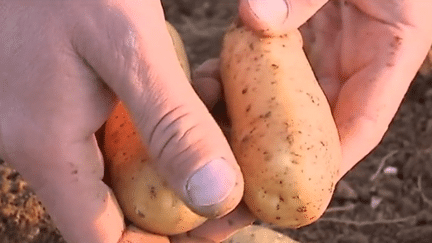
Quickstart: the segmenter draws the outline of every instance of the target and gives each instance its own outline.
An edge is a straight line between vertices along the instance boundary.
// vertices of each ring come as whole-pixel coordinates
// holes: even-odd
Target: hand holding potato
[[[376,0],[356,0],[334,1],[321,0],[313,1],[285,0],[290,12],[286,15],[255,15],[273,6],[279,6],[279,1],[273,0],[261,5],[259,1],[240,1],[240,13],[251,28],[258,30],[266,30],[270,33],[279,33],[299,26],[304,38],[305,49],[315,73],[332,107],[332,111],[340,134],[343,157],[340,178],[346,173],[380,142],[397,110],[405,93],[427,54],[432,42],[432,18],[430,14],[432,7],[431,1]],[[284,16],[277,19],[266,20],[268,16]],[[302,25],[311,15],[312,17],[307,23]]]
[[[106,120],[119,100],[123,101],[138,126],[137,131],[148,145],[149,153],[158,159],[154,166],[183,200],[196,211],[204,215],[221,216],[233,210],[242,195],[242,176],[227,142],[219,128],[190,85],[177,59],[172,42],[166,27],[162,8],[159,1],[57,1],[43,0],[25,1],[5,0],[0,5],[0,74],[1,93],[0,98],[0,157],[16,168],[30,184],[44,204],[67,242],[117,242],[123,237],[123,242],[131,242],[133,236],[153,242],[154,238],[126,229],[124,217],[110,188],[102,181],[104,170],[103,160],[94,134]],[[168,242],[168,237],[159,237],[158,240]],[[170,163],[176,157],[176,163]]]
[[[343,157],[338,180],[379,143],[395,113],[407,89],[428,51],[432,42],[432,18],[429,14],[432,8],[431,4],[420,1],[344,1],[310,1],[275,1],[246,1],[240,1],[240,15],[246,25],[260,33],[271,35],[277,35],[299,27],[303,35],[306,53],[319,82],[331,106],[334,119],[340,135]],[[219,78],[216,74],[219,69],[219,60],[213,59],[204,63],[197,71],[197,87],[203,86],[207,83],[214,85]],[[214,103],[221,98],[220,86],[207,93],[212,95]],[[302,25],[311,15],[312,17],[307,23]],[[283,9],[288,6],[289,12]],[[231,127],[224,130],[230,131]]]
[[[112,192],[102,181],[103,163],[94,133],[104,122],[120,99],[125,103],[150,151],[160,161],[154,165],[176,192],[197,211],[203,214],[224,214],[227,197],[238,201],[242,195],[230,185],[218,187],[218,183],[242,180],[228,145],[219,129],[191,88],[176,59],[159,1],[93,1],[53,2],[45,0],[25,1],[5,0],[0,8],[0,18],[5,25],[0,25],[0,80],[2,87],[0,98],[0,157],[13,165],[30,183],[44,203],[65,238],[70,242],[104,242],[153,241],[168,242],[169,238],[147,234],[135,229],[126,230],[122,213]],[[330,1],[302,28],[309,60],[330,103],[341,140],[343,159],[340,177],[350,169],[380,141],[408,86],[431,44],[430,3],[426,1],[347,1]],[[241,0],[239,12],[246,25],[269,34],[282,32],[298,27],[328,1],[294,1],[266,2]],[[208,221],[186,235],[170,238],[179,243],[190,235],[205,241],[222,239],[239,228],[252,222],[253,218],[246,209],[239,207],[231,213],[220,219]],[[200,180],[187,180],[201,168],[215,169],[219,166],[229,169],[206,183]],[[210,98],[220,98],[209,90],[196,90]],[[227,164],[222,162],[209,165],[209,160],[225,157]],[[173,157],[180,158],[179,164],[169,164]],[[207,106],[214,104],[214,100],[206,100]],[[200,80],[193,85],[200,88]],[[189,182],[203,186],[193,187]],[[283,7],[289,5],[289,13]]]
[[[245,24],[251,26],[257,30],[257,33],[261,33],[265,36],[271,36],[271,35],[275,36],[289,32],[291,32],[291,28],[295,28],[296,21],[300,23],[299,19],[306,19],[305,16],[309,15],[307,14],[312,14],[313,11],[322,6],[325,2],[323,1],[319,2],[317,1],[314,6],[312,6],[308,8],[304,6],[298,2],[293,2],[295,1],[289,2],[287,1],[288,4],[291,3],[290,8],[290,10],[298,10],[298,12],[289,12],[295,14],[288,14],[288,21],[281,25],[278,22],[278,21],[277,17],[284,16],[282,8],[275,7],[275,8],[268,7],[268,3],[266,3],[265,8],[267,12],[269,8],[270,9],[277,9],[279,12],[275,15],[269,14],[264,11],[264,17],[260,20],[255,18],[260,15],[257,13],[260,13],[259,11],[252,14],[251,13],[250,9],[247,9],[248,5],[247,7],[244,0],[240,6],[240,11],[241,15],[245,21]],[[318,67],[322,66],[326,67],[327,63],[323,64],[322,65],[322,60],[320,54],[321,50],[326,47],[319,43],[324,43],[326,42],[321,42],[319,41],[325,40],[329,41],[328,39],[324,38],[323,39],[317,38],[317,36],[319,37],[321,32],[320,31],[320,24],[324,24],[323,23],[322,19],[320,19],[316,21],[315,22],[316,25],[318,22],[318,25],[312,26],[307,25],[303,26],[302,30],[304,35],[306,38],[306,50],[308,54],[309,59],[312,63],[314,67]],[[321,83],[322,88],[323,88],[326,93],[327,97],[327,99],[329,99],[333,114],[335,121],[338,126],[339,132],[340,137],[341,135],[342,149],[347,145],[343,143],[348,141],[345,136],[344,138],[344,133],[348,133],[349,130],[343,130],[344,128],[338,123],[339,116],[343,117],[344,116],[339,114],[341,114],[341,110],[337,113],[335,113],[335,109],[338,107],[334,105],[340,102],[335,100],[339,99],[344,98],[344,92],[339,92],[340,96],[334,97],[331,96],[332,94],[323,82],[324,78],[323,80],[319,80]],[[332,180],[329,180],[329,184],[330,182],[333,188],[334,184],[335,183],[336,183],[339,178],[350,169],[353,165],[348,162],[347,161],[346,163],[344,159],[344,163],[342,166],[338,165],[339,166],[340,167],[331,169]],[[390,47],[390,56],[388,55],[383,55],[384,59],[391,62],[386,62],[386,67],[383,68],[386,69],[390,69],[391,72],[397,73],[391,68],[394,64],[392,62],[395,61],[392,57],[392,55],[399,55],[398,51],[400,51],[398,45],[400,44],[399,42],[396,46],[394,42],[389,45]],[[205,89],[198,89],[201,87],[205,87],[206,85],[199,82],[194,83],[195,87],[197,87],[199,94],[201,91],[201,97],[211,98],[215,99],[209,103],[210,108],[213,103],[219,98],[215,96],[220,88],[215,87],[217,88],[211,92],[206,91],[208,92],[202,91]],[[334,11],[335,8],[339,8],[340,11],[352,11],[354,10],[349,10],[350,6],[350,3],[348,3],[343,6],[336,4],[336,2],[332,2],[332,3],[327,4],[321,11]],[[227,100],[228,104],[228,106],[232,106],[236,105],[233,103],[239,102],[238,97],[242,96],[238,94],[236,95],[231,95],[226,93],[229,92],[235,92],[239,93],[232,87],[228,87],[225,91],[225,95],[229,97],[231,97],[231,101]],[[358,123],[350,124],[355,128],[359,126],[360,126],[360,128],[365,125],[368,125],[366,119],[366,123],[362,116],[368,116],[367,110],[366,108],[367,113],[360,113],[360,119],[356,120],[355,115],[354,118],[349,113],[349,119],[352,119]],[[204,225],[193,231],[190,235],[198,235],[201,233],[202,235],[206,235],[206,233],[205,229],[209,229],[208,227],[213,224],[207,222],[207,225]],[[232,131],[234,134],[233,136],[239,138],[243,140],[245,138],[245,134],[236,134],[234,133],[238,133],[239,129],[234,127],[236,122],[234,122],[234,126]],[[379,8],[376,6],[370,6],[368,7],[366,3],[361,6],[363,7],[367,6],[366,7],[366,11],[365,9],[358,6],[357,5],[357,9],[360,9],[364,11],[369,14],[369,11],[373,11],[373,7]],[[246,77],[252,78],[252,76],[254,75],[250,76],[252,72],[248,72],[247,68],[242,67],[238,69],[245,71],[237,74],[248,76]],[[372,145],[369,150],[363,150],[363,154],[365,152],[363,156],[367,153],[375,146],[370,142],[375,140],[364,140],[366,145],[365,144],[366,147]],[[264,190],[276,190],[276,186],[273,186],[266,189],[264,185],[263,188],[263,194],[258,193],[258,195],[262,195],[265,198],[266,191]],[[275,222],[268,218],[264,217],[261,214],[260,218],[264,219],[265,221],[269,221],[273,223],[277,223],[281,218],[278,216],[275,217],[276,221]],[[202,75],[202,72],[201,75],[202,81],[208,81],[212,82],[210,76],[208,75]],[[243,94],[247,93],[250,87],[245,86],[240,90],[242,94]],[[247,106],[247,104],[245,102],[244,104],[240,104],[240,108],[242,107],[247,110],[245,111],[250,111],[251,107]],[[250,187],[250,180],[248,183],[248,179],[249,175],[246,175],[245,175],[247,192],[248,192],[248,187]],[[279,203],[274,205],[277,211],[281,206],[281,198],[280,196],[279,198]],[[421,59],[422,55],[422,51],[421,50],[417,52],[417,59]],[[232,109],[231,113],[231,117],[236,115],[241,116],[240,114],[236,114],[236,113],[235,109]],[[324,200],[328,200],[324,204],[328,203],[329,196],[319,196]],[[246,201],[250,200],[249,198],[251,195],[247,193],[244,197]],[[393,35],[393,41],[396,40],[400,41],[398,35]],[[263,119],[268,118],[271,116],[267,116],[268,113],[262,113]],[[255,200],[251,203],[249,203],[249,208],[251,206],[250,205],[254,205],[257,203],[257,199],[252,199]],[[250,2],[255,2],[250,4],[250,6],[259,6],[256,1],[252,1]],[[378,133],[378,136],[374,137],[380,140],[381,139],[383,132],[382,134]],[[253,208],[255,216],[256,215],[260,215],[259,211],[258,212],[256,208],[254,210]],[[308,24],[312,23],[314,22],[314,18],[321,15],[318,13]],[[252,49],[256,48],[256,47],[253,43],[248,46]],[[310,218],[311,221],[313,219],[316,220],[316,216],[320,216],[318,214],[314,214],[313,218]],[[232,74],[229,80],[234,80],[236,75],[235,73],[234,76]],[[240,46],[239,44],[238,46],[230,51],[235,52]],[[400,99],[398,103],[397,98],[399,96],[396,96],[396,102],[393,104],[399,105],[400,101]],[[239,145],[235,145],[236,142],[234,141],[234,152],[236,152],[236,148]],[[243,171],[247,171],[247,164],[243,166]],[[343,172],[339,174],[334,172],[340,169]],[[357,139],[361,140],[363,138],[354,136],[354,140]],[[217,221],[212,221],[214,222],[213,226],[218,226]],[[338,60],[336,57],[334,60],[331,60],[328,62],[330,66],[331,65],[331,61]],[[413,68],[417,65],[415,61],[414,64],[410,63]],[[244,155],[247,157],[249,153],[243,153],[245,154],[240,154],[240,156]],[[430,44],[430,40],[429,39],[425,41],[425,43]],[[318,78],[322,77],[326,77],[325,76],[321,76],[319,72],[318,73]],[[362,85],[362,88],[366,87],[366,92],[368,87],[369,86]],[[244,41],[247,42],[246,40],[250,37],[245,36]],[[362,151],[361,149],[359,154],[353,154],[351,155],[358,156]],[[253,156],[252,157],[248,159],[249,160],[253,159],[253,157],[258,157],[259,159],[259,156]],[[237,218],[241,218],[242,214],[238,214]],[[389,119],[387,116],[388,121],[386,122],[389,122],[392,116],[391,114]],[[269,139],[266,144],[270,144],[272,143]],[[243,215],[248,215],[250,218],[250,214],[246,211],[247,212]],[[281,197],[283,198],[282,202],[285,202],[285,196]],[[310,118],[310,120],[305,120],[307,121],[306,123],[310,121],[315,118]],[[338,26],[333,23],[329,25],[333,26]],[[273,199],[269,198],[268,199],[264,199],[265,200],[263,201],[268,200],[273,201],[271,200]],[[304,10],[302,14],[304,15],[299,15],[302,11],[299,10]],[[339,85],[342,86],[343,82],[339,82]],[[391,113],[391,108],[386,110]],[[247,48],[242,52],[248,52]],[[215,60],[212,64],[218,64]],[[206,63],[207,67],[212,65],[207,63]],[[253,180],[259,180],[258,176]],[[366,76],[371,74],[367,72],[366,71]],[[338,164],[337,161],[332,165],[336,165]],[[391,50],[391,48],[397,49],[395,51]],[[371,72],[373,76],[377,73]],[[330,195],[331,197],[332,190],[331,188],[330,191]],[[281,65],[276,65],[275,69],[276,68],[277,68]],[[223,70],[228,68],[222,67],[222,71]],[[346,158],[346,153],[347,152],[343,151],[345,156]],[[238,65],[241,66],[240,62],[237,62]],[[333,8],[333,10],[324,10],[326,9],[330,9]],[[421,63],[421,60],[418,64],[419,67]],[[368,134],[363,132],[363,133],[359,135],[367,134],[366,135]],[[359,23],[359,21],[354,21],[355,23]],[[230,63],[230,65],[235,65],[234,63]],[[210,71],[210,73],[215,73],[214,71]],[[322,213],[322,207],[319,211]],[[245,120],[242,116],[240,119]],[[348,8],[348,10],[344,10],[344,8]],[[410,70],[417,70],[412,68],[411,68]],[[405,82],[407,76],[405,74]],[[269,156],[268,152],[265,156]],[[295,223],[294,225],[289,225],[296,227]],[[380,16],[378,16],[377,19],[380,19]],[[379,82],[383,82],[384,84],[384,81],[376,81]],[[350,88],[350,85],[345,86]],[[257,106],[262,106],[262,103]],[[318,114],[322,114],[319,112],[315,113]],[[358,160],[359,160],[363,157],[359,157]],[[261,14],[263,14],[263,13],[261,8]],[[268,21],[261,21],[265,19]],[[392,25],[388,25],[384,27],[387,27]],[[201,72],[202,70],[206,68],[201,68]],[[345,126],[345,129],[349,129],[350,127],[346,128]],[[303,223],[298,224],[302,226]],[[301,184],[302,182],[296,181]],[[329,12],[325,12],[325,13],[329,14]],[[348,29],[349,31],[349,27],[345,27]],[[269,44],[269,46],[270,46],[274,44]],[[265,65],[265,62],[261,63]],[[199,77],[200,75],[201,74],[196,75]],[[265,94],[268,91],[264,91]],[[373,132],[377,130],[372,130],[372,132]],[[239,156],[238,152],[236,156]],[[246,172],[246,174],[249,174],[249,172]],[[270,180],[274,180],[271,177]],[[282,193],[279,190],[278,193]],[[402,33],[396,33],[399,34],[404,34]],[[351,91],[354,92],[359,92],[357,91]],[[379,123],[378,126],[375,126],[379,128]],[[303,207],[302,209],[301,213],[302,212],[303,212]],[[318,41],[314,43],[313,41]],[[237,60],[242,60],[241,58]],[[346,116],[347,116],[347,114],[343,114]],[[271,122],[267,124],[268,126]],[[338,158],[336,157],[338,156],[334,157],[332,158]],[[284,22],[285,21],[280,21],[280,22]],[[258,210],[261,210],[261,209],[258,208]],[[307,211],[305,210],[304,210],[305,213]],[[409,6],[407,7],[411,7],[413,6]],[[324,21],[324,23],[328,23],[326,22]],[[272,26],[274,27],[272,30]],[[263,39],[264,43],[265,39]],[[380,67],[379,65],[376,67]],[[399,65],[395,65],[396,67]],[[259,68],[258,66],[255,68]],[[235,67],[231,68],[235,69]],[[411,75],[413,75],[412,73],[411,71]],[[346,81],[347,83],[350,81]],[[280,90],[284,90],[283,88]],[[331,132],[329,133],[333,133],[335,132]],[[246,105],[245,107],[242,106]],[[352,120],[349,121],[353,122]],[[273,17],[276,16],[276,18]],[[267,18],[270,17],[270,19]],[[380,80],[379,77],[378,80]],[[368,102],[365,103],[368,104]],[[342,107],[344,107],[343,104]],[[374,115],[373,112],[372,115]],[[386,115],[383,116],[386,117]],[[324,144],[326,144],[325,141]],[[349,149],[348,152],[350,152]],[[240,163],[242,163],[241,160]],[[261,168],[263,168],[262,165]],[[265,28],[262,27],[264,26]],[[280,27],[283,26],[282,28]],[[271,60],[271,55],[270,58]],[[288,96],[289,97],[292,95]],[[232,101],[237,101],[235,102]],[[364,146],[363,149],[365,148]],[[265,174],[264,172],[263,175]]]

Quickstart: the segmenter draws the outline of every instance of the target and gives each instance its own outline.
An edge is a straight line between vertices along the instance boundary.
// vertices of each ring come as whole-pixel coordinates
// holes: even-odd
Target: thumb
[[[253,29],[267,35],[276,35],[285,33],[289,30],[298,28],[303,24],[325,4],[329,0],[310,0],[306,1],[298,0],[273,0],[269,1],[259,0],[239,0],[239,14],[244,23]]]
[[[201,215],[209,217],[216,217],[224,215],[234,209],[241,199],[243,191],[243,178],[228,143],[207,109],[193,90],[178,61],[171,38],[167,30],[160,1],[116,1],[116,5],[112,6],[100,23],[95,20],[94,28],[81,30],[79,40],[76,44],[78,51],[95,71],[125,104],[154,162],[155,168],[177,194],[192,210]],[[92,38],[86,38],[82,35],[92,35]],[[86,42],[79,41],[84,38]]]

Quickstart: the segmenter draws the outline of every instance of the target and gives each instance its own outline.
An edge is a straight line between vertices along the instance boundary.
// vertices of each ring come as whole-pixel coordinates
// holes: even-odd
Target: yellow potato
[[[171,235],[186,232],[202,224],[207,219],[192,212],[168,186],[166,181],[162,179],[151,165],[150,158],[128,113],[121,102],[113,112],[106,124],[104,145],[107,162],[112,182],[112,188],[125,215],[133,224],[148,231],[164,235]],[[167,23],[168,29],[174,42],[179,60],[186,74],[190,78],[190,73],[187,58],[180,37],[174,28]]]
[[[302,38],[297,30],[276,37],[263,37],[249,30],[238,21],[230,27],[224,38],[221,56],[221,74],[228,113],[232,123],[231,146],[244,175],[245,185],[244,200],[252,212],[261,220],[278,226],[296,228],[312,223],[320,217],[327,207],[332,197],[341,160],[341,150],[338,134],[328,102],[318,83],[302,49]]]
[[[255,225],[251,225],[243,229],[242,229],[221,243],[300,243],[279,232],[260,226]]]
[[[191,73],[189,64],[186,51],[182,40],[181,37],[174,27],[168,22],[166,22],[167,28],[169,32],[172,39],[173,44],[175,48],[176,53],[179,60],[180,64],[189,80],[191,80]]]

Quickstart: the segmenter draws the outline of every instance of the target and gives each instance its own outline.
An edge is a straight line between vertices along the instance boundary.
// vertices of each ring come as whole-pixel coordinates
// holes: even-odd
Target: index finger
[[[355,25],[353,22],[346,24],[344,44],[341,53],[345,53],[342,57],[343,72],[342,76],[349,77],[342,86],[334,110],[335,119],[340,135],[343,157],[343,162],[340,175],[341,177],[374,148],[379,144],[389,125],[396,113],[409,86],[426,55],[432,41],[430,35],[423,35],[425,30],[418,27],[403,25],[392,25],[379,20],[361,17],[357,16]],[[353,17],[359,14],[360,10],[354,6],[347,5],[347,13]],[[362,31],[359,31],[358,26],[362,26]]]

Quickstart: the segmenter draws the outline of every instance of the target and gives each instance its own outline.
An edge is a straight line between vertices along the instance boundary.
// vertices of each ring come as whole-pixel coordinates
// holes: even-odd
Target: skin
[[[7,23],[0,26],[0,81],[2,86],[0,97],[0,157],[13,165],[30,183],[48,210],[67,242],[218,242],[255,220],[246,209],[239,207],[221,219],[208,221],[188,234],[174,238],[156,237],[136,229],[126,228],[121,212],[111,191],[103,182],[103,161],[93,133],[104,123],[119,98],[126,103],[134,118],[144,139],[149,139],[152,130],[163,116],[179,105],[184,105],[181,113],[169,117],[170,122],[188,112],[193,119],[181,119],[176,125],[157,135],[158,141],[166,141],[174,132],[187,130],[195,125],[200,126],[188,142],[167,148],[156,166],[178,193],[183,193],[186,179],[211,159],[225,156],[227,163],[235,168],[235,161],[227,143],[217,125],[190,86],[177,61],[164,20],[160,1],[104,0],[55,2],[46,0],[0,0],[0,23]],[[315,50],[312,63],[321,84],[330,101],[342,143],[343,159],[342,175],[350,169],[380,141],[400,102],[431,44],[431,2],[416,0],[411,1],[385,0],[368,1],[358,0],[338,7],[334,1],[319,11],[303,29],[307,44],[315,40],[315,45],[329,47]],[[298,27],[313,15],[327,1],[286,1],[292,4],[288,15],[280,8],[282,19],[276,20],[253,14],[246,0],[239,0],[239,12],[245,23],[255,30],[265,28],[269,34]],[[208,107],[222,96],[217,94],[220,88],[210,74],[215,70],[201,69],[201,80],[194,81],[194,87],[203,87],[202,82],[211,82],[215,89],[196,91],[209,95],[204,102]],[[178,171],[166,162],[191,144],[195,144]],[[158,154],[164,145],[155,143],[148,146],[151,154]],[[241,197],[239,190],[229,193],[229,197]],[[272,1],[265,1],[265,6],[273,6]],[[206,209],[197,207],[206,215]],[[242,177],[236,171],[234,177]],[[338,37],[335,43],[333,35]]]
[[[239,202],[242,195],[242,176],[226,139],[204,104],[195,93],[178,62],[172,42],[166,27],[163,10],[159,1],[106,0],[60,1],[43,0],[27,1],[1,0],[0,5],[0,77],[1,86],[0,105],[0,157],[16,168],[31,185],[45,206],[67,242],[117,242],[121,239],[125,242],[140,242],[148,236],[128,233],[121,211],[111,190],[102,180],[104,169],[103,160],[94,134],[106,120],[119,99],[123,101],[131,113],[151,155],[159,157],[155,166],[171,187],[189,203],[199,214],[221,217],[234,209],[237,203],[227,207],[233,200]],[[219,160],[213,168],[226,164],[204,189],[211,192],[202,196],[220,195],[201,206],[191,199],[186,189],[187,179],[212,160],[225,158],[225,162]],[[214,193],[224,189],[224,185],[228,185],[225,193]],[[161,241],[168,242],[168,238],[162,236]],[[239,182],[234,186],[229,186],[230,182]]]

